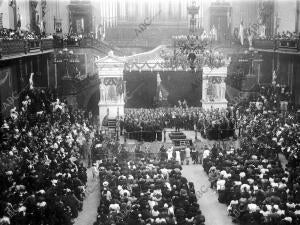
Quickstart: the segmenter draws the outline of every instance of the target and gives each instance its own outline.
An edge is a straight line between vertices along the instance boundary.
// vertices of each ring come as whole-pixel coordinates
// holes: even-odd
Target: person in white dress
[[[190,152],[191,154],[191,149],[188,147],[186,147],[185,150],[185,160],[187,165],[189,165],[189,162],[191,161],[190,158],[191,160],[191,156]]]
[[[180,151],[178,149],[176,152],[176,161],[179,162],[180,165],[181,163]]]
[[[168,161],[172,159],[173,155],[173,146],[169,148],[168,147],[167,153]]]

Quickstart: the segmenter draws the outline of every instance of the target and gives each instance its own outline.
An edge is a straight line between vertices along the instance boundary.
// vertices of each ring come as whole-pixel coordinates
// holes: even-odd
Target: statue
[[[207,100],[207,86],[202,87],[204,88],[202,99],[205,101]]]
[[[211,34],[212,40],[217,41],[217,31],[214,25],[212,27]]]
[[[107,96],[106,94],[107,98],[107,101],[117,101],[116,86],[113,84],[109,85],[108,84],[106,91],[107,89]]]
[[[100,91],[100,100],[101,102],[105,102],[106,100],[106,88],[104,84],[103,79],[102,79],[100,83],[100,87],[99,85]]]
[[[259,36],[261,39],[265,39],[266,37],[266,26],[262,24],[263,25],[259,25]]]
[[[239,37],[241,45],[243,46],[244,44],[244,30],[243,19],[240,24],[238,37]]]
[[[223,100],[225,99],[226,88],[226,85],[223,79],[220,85],[221,87],[220,86],[221,92],[221,98],[220,96],[221,100]]]
[[[30,90],[33,90],[34,86],[33,78],[34,74],[35,73],[31,73],[29,80]]]

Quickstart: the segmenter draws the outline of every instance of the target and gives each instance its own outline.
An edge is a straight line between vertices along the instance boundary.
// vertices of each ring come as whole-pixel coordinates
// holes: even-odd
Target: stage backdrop
[[[127,94],[125,107],[130,108],[151,108],[157,106],[155,99],[160,98],[157,95],[157,73],[160,73],[161,83],[164,88],[168,93],[168,104],[171,106],[177,105],[179,100],[186,100],[189,106],[201,106],[200,102],[202,93],[202,72],[190,72],[192,71],[185,72],[181,71],[175,72],[165,72],[161,71],[149,72],[141,72],[135,71],[133,72],[124,72],[124,78],[127,83],[126,84]]]

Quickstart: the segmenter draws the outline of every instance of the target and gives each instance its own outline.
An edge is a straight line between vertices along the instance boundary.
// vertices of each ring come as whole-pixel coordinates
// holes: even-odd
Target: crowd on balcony
[[[62,36],[61,35],[53,34],[47,34],[44,32],[37,34],[35,32],[24,30],[16,29],[18,30],[13,29],[3,28],[1,29],[0,30],[0,39],[5,40],[32,40],[47,39],[51,39],[62,40],[72,42],[80,42],[82,39],[87,38],[95,39],[95,36],[93,32],[80,34],[74,33],[69,33]]]
[[[23,225],[29,224],[36,225],[45,224],[54,225],[63,224],[67,225],[72,223],[73,218],[77,217],[79,210],[81,210],[85,186],[87,179],[86,169],[79,159],[86,154],[93,133],[93,129],[82,111],[72,110],[64,103],[53,99],[45,92],[34,89],[27,92],[20,104],[20,110],[12,109],[9,117],[2,124],[0,136],[0,178],[1,182],[0,189],[0,224]],[[39,99],[41,104],[38,104],[37,99]]]
[[[299,34],[295,33],[297,32],[285,31],[281,31],[283,32],[279,32],[275,35],[275,39],[282,40],[294,40],[299,39]]]
[[[35,34],[34,32],[22,30],[18,29],[18,30],[3,28],[1,29],[0,30],[0,39],[5,40],[26,40],[45,39],[52,39],[52,35],[47,35],[44,33],[39,34]]]
[[[229,213],[233,218],[233,220],[242,224],[284,225],[288,224],[295,225],[300,223],[300,196],[299,173],[300,163],[299,159],[300,155],[299,149],[300,141],[298,137],[300,132],[300,127],[296,115],[293,111],[279,111],[277,103],[279,94],[274,87],[267,88],[265,87],[260,90],[260,96],[263,100],[261,106],[253,106],[251,103],[245,111],[240,113],[240,119],[244,126],[241,139],[241,144],[240,148],[232,148],[226,149],[219,146],[215,146],[210,150],[210,155],[203,160],[204,168],[208,175],[211,183],[211,188],[215,188],[218,192],[219,202],[227,204]],[[282,164],[279,156],[280,152],[284,154],[288,161],[286,165]]]
[[[136,139],[134,135],[135,134],[139,137],[141,131],[146,132],[160,132],[167,128],[175,128],[178,132],[180,129],[191,130],[199,130],[203,136],[203,137],[211,139],[216,139],[232,137],[234,135],[233,130],[235,125],[235,121],[233,112],[231,109],[221,110],[205,110],[195,107],[189,107],[184,107],[163,108],[149,109],[126,109],[124,119],[121,119],[121,134],[123,129],[128,133],[133,135],[129,137]]]
[[[101,184],[101,201],[98,210],[98,215],[97,220],[93,225],[124,224],[154,224],[184,224],[205,225],[205,218],[202,214],[198,203],[193,183],[188,181],[181,173],[181,166],[173,160],[168,161],[150,160],[143,159],[136,163],[132,161],[126,161],[115,159],[111,160],[105,160],[100,163],[99,168],[99,175]]]

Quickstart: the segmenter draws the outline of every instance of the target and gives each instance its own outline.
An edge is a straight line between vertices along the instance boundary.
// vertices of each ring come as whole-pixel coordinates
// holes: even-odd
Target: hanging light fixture
[[[77,55],[75,55],[73,51],[66,48],[62,49],[64,50],[57,51],[59,52],[55,55],[54,63],[62,63],[64,67],[64,75],[62,78],[62,80],[69,80],[76,79],[78,74],[72,74],[70,77],[69,70],[71,66],[74,66],[76,71],[78,71],[76,64],[80,62]]]

